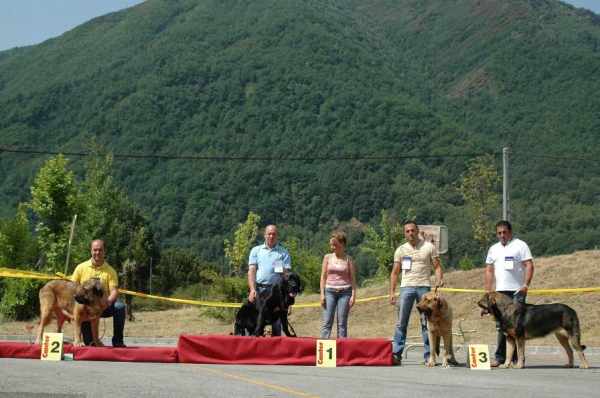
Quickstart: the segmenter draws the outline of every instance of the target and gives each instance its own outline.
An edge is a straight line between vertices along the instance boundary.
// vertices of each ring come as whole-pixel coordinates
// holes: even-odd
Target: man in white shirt
[[[487,267],[485,277],[486,291],[490,292],[495,278],[496,283],[495,290],[513,299],[524,303],[533,275],[534,269],[532,257],[529,247],[524,241],[514,238],[511,223],[503,220],[496,223],[496,232],[499,242],[495,244],[489,249],[486,260]],[[505,362],[506,352],[506,338],[497,321],[498,339],[498,345],[495,354],[496,360],[491,363],[491,367],[496,367]]]

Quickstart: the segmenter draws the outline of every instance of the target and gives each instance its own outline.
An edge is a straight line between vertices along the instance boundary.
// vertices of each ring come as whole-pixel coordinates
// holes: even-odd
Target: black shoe
[[[127,348],[127,346],[122,342],[118,342],[120,343],[113,343],[112,346],[116,348]]]
[[[401,360],[398,356],[394,355],[393,356],[393,366],[401,366]]]

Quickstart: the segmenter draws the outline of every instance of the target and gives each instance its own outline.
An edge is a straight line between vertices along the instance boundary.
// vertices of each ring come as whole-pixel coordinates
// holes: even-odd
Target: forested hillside
[[[450,250],[442,260],[455,268],[466,253],[480,266],[484,259],[456,185],[474,157],[490,152],[501,175],[503,147],[510,150],[511,217],[518,236],[526,240],[536,256],[590,249],[600,242],[600,95],[600,16],[553,0],[149,0],[135,7],[98,18],[40,45],[0,53],[0,219],[13,217],[19,203],[28,201],[35,174],[52,153],[65,152],[77,176],[83,179],[84,147],[96,135],[102,151],[114,153],[115,179],[149,217],[159,247],[193,249],[202,260],[221,261],[224,243],[251,211],[261,216],[261,227],[276,222],[283,238],[294,236],[320,256],[330,230],[344,227],[351,235],[351,249],[362,265],[361,278],[375,272],[374,260],[360,252],[366,224],[378,226],[382,209],[403,218],[410,211],[421,224],[446,224],[450,237]],[[497,219],[503,214],[498,200]]]

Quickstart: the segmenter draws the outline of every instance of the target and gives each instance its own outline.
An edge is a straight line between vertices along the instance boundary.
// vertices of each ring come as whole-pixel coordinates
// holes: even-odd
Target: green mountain
[[[377,225],[382,208],[403,216],[411,209],[420,224],[446,224],[450,234],[450,250],[444,261],[455,267],[466,253],[479,265],[484,255],[474,242],[469,220],[455,185],[473,157],[492,152],[498,171],[502,173],[502,147],[510,150],[511,217],[518,237],[527,240],[536,256],[590,249],[600,242],[600,144],[597,138],[600,128],[600,16],[554,0],[234,0],[149,0],[135,7],[94,19],[61,36],[38,45],[0,53],[0,218],[12,217],[19,202],[29,200],[29,186],[49,153],[65,152],[81,177],[84,147],[95,134],[105,150],[115,153],[115,173],[130,198],[150,214],[161,247],[193,248],[203,259],[217,260],[223,257],[223,243],[252,210],[262,217],[261,224],[277,223],[284,237],[294,236],[320,253],[330,231],[341,226],[351,232],[351,253],[358,254],[366,223]],[[373,272],[372,260],[360,257],[363,276]]]

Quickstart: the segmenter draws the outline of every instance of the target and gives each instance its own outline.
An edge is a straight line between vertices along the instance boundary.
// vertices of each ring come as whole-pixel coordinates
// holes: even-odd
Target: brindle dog
[[[496,292],[490,292],[485,294],[478,304],[482,309],[484,313],[490,313],[494,320],[500,322],[502,329],[506,335],[507,350],[505,363],[498,367],[509,369],[516,345],[518,361],[514,368],[519,369],[524,368],[525,356],[525,341],[531,339],[554,333],[556,337],[567,353],[569,363],[564,366],[571,369],[574,365],[573,351],[569,343],[569,341],[580,357],[580,369],[588,369],[589,365],[583,353],[585,346],[580,343],[581,335],[579,319],[575,310],[568,306],[560,303],[539,305],[525,304],[512,300],[504,294]]]

